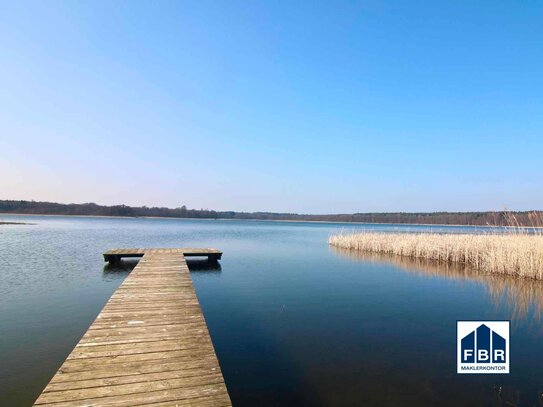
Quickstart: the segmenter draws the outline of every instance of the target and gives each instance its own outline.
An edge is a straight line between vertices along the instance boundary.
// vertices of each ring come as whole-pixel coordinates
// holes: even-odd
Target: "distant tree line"
[[[353,222],[372,223],[425,224],[461,225],[494,225],[498,226],[515,224],[519,226],[543,226],[543,211],[521,212],[454,212],[408,213],[398,212],[339,214],[318,215],[287,213],[219,211],[204,209],[187,209],[185,205],[176,208],[117,205],[109,206],[99,205],[94,203],[74,204],[66,204],[47,202],[16,200],[0,200],[0,213],[25,214],[66,215],[107,216],[132,217],[159,217],[180,218],[269,220],[304,221]]]

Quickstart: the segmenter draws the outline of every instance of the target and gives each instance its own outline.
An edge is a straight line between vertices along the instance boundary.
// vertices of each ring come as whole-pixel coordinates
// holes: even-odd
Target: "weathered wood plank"
[[[149,383],[146,385],[137,384],[133,386],[138,388],[136,393],[125,393],[118,395],[105,396],[101,394],[96,398],[90,391],[87,398],[82,399],[80,394],[69,394],[68,397],[79,397],[75,399],[66,398],[68,399],[43,403],[38,403],[35,405],[51,405],[57,407],[105,406],[128,407],[144,404],[148,404],[156,402],[175,401],[179,401],[179,405],[184,405],[185,400],[193,399],[201,397],[221,394],[223,385],[219,380],[213,381],[207,379],[208,383],[204,383],[193,386],[189,386],[178,383],[164,383],[160,381]],[[48,396],[54,393],[43,393],[44,396]]]
[[[216,249],[210,248],[155,248],[151,249],[139,248],[126,248],[122,249],[113,249],[106,251],[103,255],[105,261],[117,261],[123,257],[141,257],[145,254],[180,254],[186,257],[207,257],[210,261],[215,261],[220,259],[222,255],[222,252]]]
[[[207,254],[220,257],[220,252],[214,249],[115,249],[107,251],[103,256],[143,256],[138,264],[113,295],[35,403],[36,406],[127,406],[146,405],[209,406],[227,406],[231,404],[205,321],[194,290],[184,255],[202,255]]]
[[[106,379],[117,378],[123,376],[129,376],[150,373],[156,373],[170,371],[175,371],[181,376],[188,372],[203,370],[208,371],[213,369],[213,360],[205,356],[197,360],[188,360],[185,358],[173,358],[169,359],[163,363],[155,363],[152,361],[143,361],[123,364],[104,368],[85,371],[74,369],[65,369],[55,376],[50,383],[78,382],[83,380]],[[192,375],[187,373],[187,376]]]
[[[130,375],[120,376],[116,377],[81,380],[68,382],[52,383],[48,386],[47,392],[60,392],[68,390],[80,390],[90,388],[105,387],[112,386],[127,385],[135,383],[144,383],[159,380],[179,379],[183,378],[187,380],[191,380],[195,377],[202,376],[220,378],[221,374],[210,368],[204,369],[199,368],[193,369],[184,369],[179,373],[180,365],[176,365],[176,369]]]

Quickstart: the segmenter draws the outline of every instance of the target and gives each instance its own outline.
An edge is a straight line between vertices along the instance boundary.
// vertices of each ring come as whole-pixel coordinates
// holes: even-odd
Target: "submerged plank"
[[[143,256],[138,264],[112,296],[101,312],[36,401],[35,406],[133,406],[137,405],[218,406],[227,406],[231,404],[220,368],[206,324],[193,287],[184,253],[221,253],[212,249],[113,249],[104,254],[114,256],[139,255]]]

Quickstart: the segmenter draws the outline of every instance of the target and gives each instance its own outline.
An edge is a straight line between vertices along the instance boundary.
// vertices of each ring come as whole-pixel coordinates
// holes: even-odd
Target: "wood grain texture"
[[[195,293],[184,254],[191,253],[216,255],[221,253],[214,249],[115,249],[104,253],[110,255],[142,255],[141,260],[111,297],[101,312],[36,401],[35,406],[141,406],[145,405],[162,406],[230,406],[231,402],[198,300]]]
[[[123,257],[142,257],[145,253],[164,254],[181,254],[185,257],[206,257],[212,261],[216,261],[222,258],[222,252],[213,248],[153,248],[149,249],[143,248],[124,248],[120,249],[113,249],[106,251],[103,255],[105,261],[112,262],[118,261]]]

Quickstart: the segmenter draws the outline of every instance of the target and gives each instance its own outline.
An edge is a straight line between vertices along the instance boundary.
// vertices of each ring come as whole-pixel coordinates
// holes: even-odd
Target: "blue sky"
[[[543,209],[543,3],[535,1],[438,1],[292,2],[288,1],[26,2],[0,2],[0,198],[115,204],[181,206],[227,210],[261,210],[314,213],[504,209]]]

